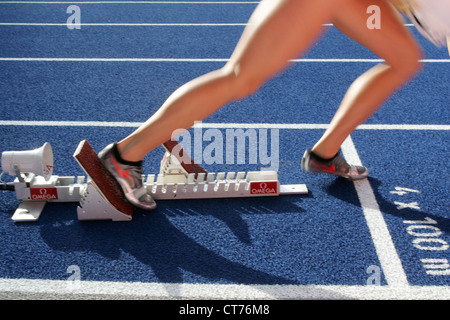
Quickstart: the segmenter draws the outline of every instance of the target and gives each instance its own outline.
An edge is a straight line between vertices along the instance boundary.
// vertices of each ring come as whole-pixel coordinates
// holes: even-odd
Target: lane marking
[[[362,179],[364,180],[354,181],[355,188],[374,244],[384,275],[389,286],[400,287],[409,286],[407,278],[400,259],[396,250],[387,226],[375,197],[373,190],[368,179]],[[345,158],[349,163],[360,166],[362,165],[355,146],[350,135],[344,142],[341,149]]]
[[[164,26],[162,27],[171,26],[231,26],[247,26],[247,23],[80,23],[80,26],[131,26],[135,27],[135,26],[139,27],[144,26]],[[23,22],[23,23],[18,22],[14,23],[8,22],[0,23],[0,26],[62,26],[67,27],[67,23],[27,23]],[[331,27],[335,25],[327,23],[326,24],[322,24],[322,26]],[[409,27],[414,26],[413,24],[404,24]]]
[[[22,299],[48,298],[52,299],[130,299],[134,298],[143,299],[226,299],[243,299],[327,299],[390,300],[450,300],[450,286],[415,286],[401,287],[379,286],[311,285],[250,285],[228,284],[202,284],[168,283],[123,282],[91,281],[43,280],[37,279],[0,279],[0,297],[7,297],[16,296]]]
[[[136,128],[143,124],[143,122],[120,122],[98,121],[37,121],[33,120],[29,121],[23,120],[0,120],[0,126],[34,126],[39,127],[46,126],[53,127],[55,126],[68,127],[129,127]],[[328,128],[328,124],[307,124],[309,123],[297,124],[269,123],[202,123],[192,126],[208,129],[215,128],[219,129],[224,128],[239,128],[248,129],[252,128],[259,129],[324,129],[324,130]],[[364,124],[359,126],[358,126],[356,130],[409,130],[414,131],[418,130],[431,131],[450,131],[450,125],[438,125],[426,124],[422,125],[416,124]]]
[[[228,62],[229,58],[55,58],[23,57],[1,57],[0,61],[14,61],[37,62]],[[303,62],[334,63],[332,62],[341,63],[378,63],[386,61],[382,59],[292,59],[291,62]],[[429,63],[449,63],[450,59],[423,59],[418,62]]]
[[[15,62],[13,61],[32,62],[228,62],[229,58],[58,58],[20,57],[1,57],[0,61],[8,61]],[[290,62],[296,62],[301,63],[305,62],[322,63],[378,63],[386,61],[382,59],[291,59]],[[423,59],[418,62],[427,63],[450,63],[450,59]]]
[[[80,27],[87,26],[93,26],[97,27],[112,26],[129,27],[127,26],[136,27],[179,27],[177,26],[185,27],[196,26],[194,27],[201,26],[205,26],[209,27],[214,26],[221,26],[219,27],[228,26],[246,26],[246,23],[79,23]],[[67,23],[0,23],[0,26],[62,26],[67,27]]]
[[[1,57],[0,61],[15,61],[38,62],[226,62],[229,60],[220,58],[216,59],[206,59],[184,58],[23,58],[19,57],[15,58]]]

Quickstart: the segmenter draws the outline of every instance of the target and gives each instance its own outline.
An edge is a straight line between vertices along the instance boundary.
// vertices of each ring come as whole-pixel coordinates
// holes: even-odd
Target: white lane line
[[[0,61],[23,62],[228,62],[229,58],[57,58],[27,57],[1,57]],[[385,61],[382,59],[292,59],[291,62],[306,63],[378,63]],[[423,59],[418,62],[429,63],[450,63],[450,59]]]
[[[329,299],[336,300],[340,299],[379,300],[450,300],[450,286],[414,286],[402,287],[380,286],[371,285],[367,286],[321,285],[251,285],[229,284],[202,284],[168,283],[120,282],[98,281],[82,281],[26,279],[0,279],[0,297],[18,297],[22,299],[115,299],[220,299],[230,300],[239,299],[245,300],[274,299]]]
[[[39,127],[43,126],[80,127],[138,127],[144,123],[142,122],[119,122],[97,121],[41,121],[11,120],[0,120],[0,126],[34,126]],[[248,129],[252,128],[271,129],[327,129],[329,124],[314,124],[304,123],[294,124],[272,123],[201,123],[197,123],[194,127],[201,127],[206,129],[211,128],[215,128],[219,129],[224,128],[239,128]],[[357,130],[409,130],[414,131],[418,130],[441,131],[450,131],[450,125],[435,125],[427,124],[423,125],[413,124],[364,124],[357,127]]]
[[[226,62],[229,60],[224,58],[212,59],[208,58],[204,59],[188,58],[21,58],[17,58],[1,57],[0,61],[13,61],[36,62]]]
[[[52,127],[56,126],[67,127],[138,127],[143,123],[137,122],[116,122],[94,121],[15,121],[5,120],[0,122],[0,126],[30,126],[35,127],[48,126]]]
[[[372,188],[368,179],[356,181],[354,183],[361,206],[370,232],[384,275],[389,286],[398,287],[404,287],[409,285],[406,275],[386,224],[377,202]],[[344,156],[347,161],[355,165],[362,166],[361,162],[354,144],[350,136],[343,143],[341,150]]]
[[[219,26],[217,27],[232,26],[246,26],[246,23],[80,23],[79,26],[82,27],[86,26],[103,27],[107,26],[132,27],[186,27],[192,27],[203,26],[212,27]],[[67,27],[67,23],[0,23],[0,26],[62,26]]]
[[[188,26],[235,26],[247,26],[247,23],[80,23],[80,27],[87,26],[128,26],[139,27],[146,26],[144,27],[164,26],[162,27],[181,26],[185,27]],[[12,22],[5,22],[0,24],[0,26],[63,26],[67,27],[67,23],[40,23]],[[328,27],[333,27],[333,24],[327,23],[322,25]],[[414,26],[413,24],[404,24],[409,27]]]

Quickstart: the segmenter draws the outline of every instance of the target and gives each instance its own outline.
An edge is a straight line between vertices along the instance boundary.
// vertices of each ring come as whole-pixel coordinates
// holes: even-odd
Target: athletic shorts
[[[450,0],[392,0],[392,2],[400,11],[404,13],[407,17],[417,28],[424,37],[438,47],[450,45],[449,40],[450,42]]]

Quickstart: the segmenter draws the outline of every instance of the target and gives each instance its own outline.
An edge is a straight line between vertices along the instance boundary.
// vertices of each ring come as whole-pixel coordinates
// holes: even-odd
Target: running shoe
[[[341,177],[350,180],[357,180],[362,179],[368,177],[369,171],[366,167],[362,166],[356,166],[348,164],[345,159],[338,154],[330,160],[326,161],[319,160],[309,148],[304,153],[301,164],[303,170],[308,172],[315,173],[322,173],[329,174]]]
[[[148,194],[146,189],[143,185],[142,178],[143,172],[142,165],[142,161],[137,163],[128,163],[122,160],[118,161],[118,152],[116,143],[112,143],[99,152],[98,156],[106,168],[114,177],[122,189],[126,198],[130,203],[139,208],[145,210],[152,210],[156,208],[156,203],[152,197]]]

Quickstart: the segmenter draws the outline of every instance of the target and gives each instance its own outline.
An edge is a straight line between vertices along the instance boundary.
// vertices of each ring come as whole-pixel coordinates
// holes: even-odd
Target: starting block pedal
[[[113,177],[106,169],[89,143],[85,139],[80,143],[73,156],[90,178],[91,180],[88,184],[85,193],[80,201],[80,206],[77,208],[78,220],[102,220],[125,221],[131,220],[134,210],[134,206],[126,200],[121,189]]]
[[[162,144],[163,146],[168,153],[177,158],[178,162],[178,166],[182,168],[184,172],[197,174],[202,173],[206,174],[207,172],[206,170],[190,158],[184,151],[181,147],[175,140],[169,140]]]

